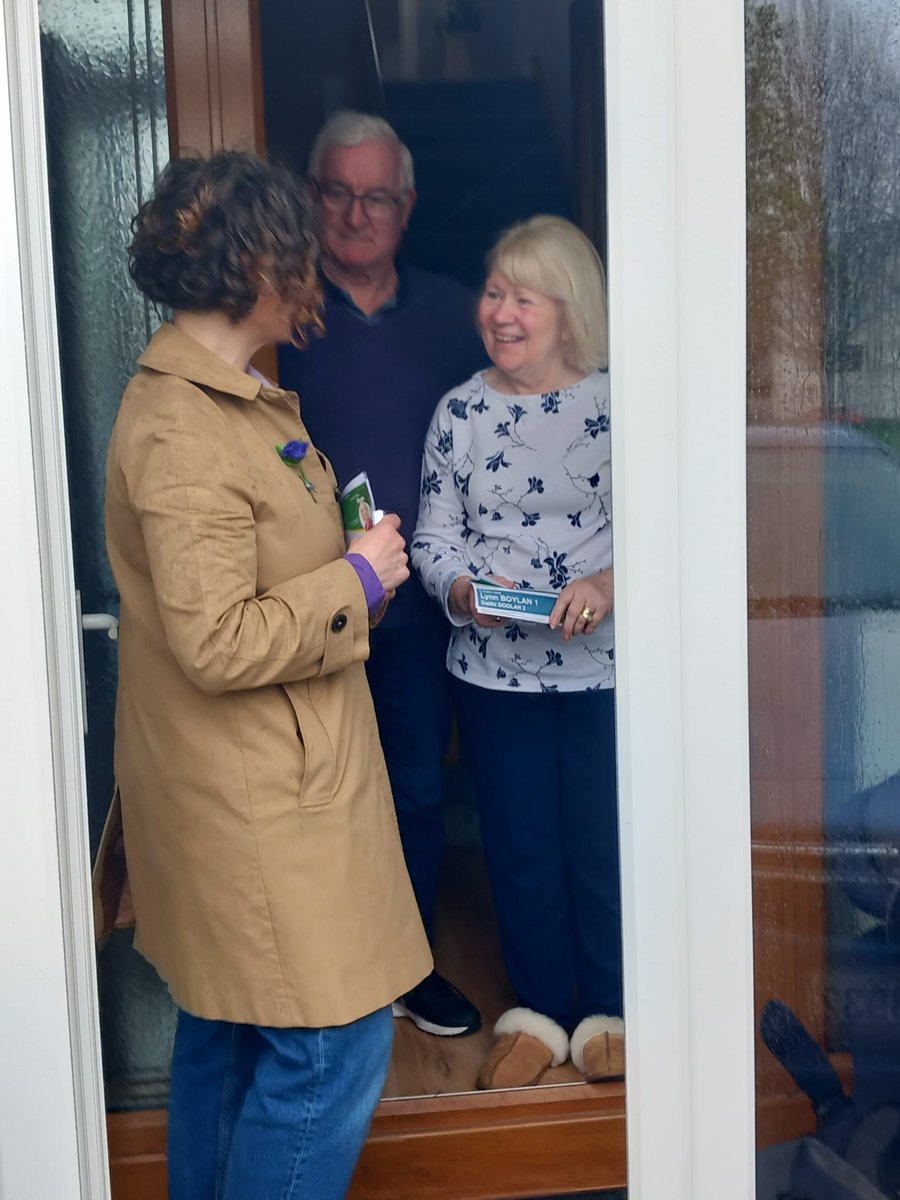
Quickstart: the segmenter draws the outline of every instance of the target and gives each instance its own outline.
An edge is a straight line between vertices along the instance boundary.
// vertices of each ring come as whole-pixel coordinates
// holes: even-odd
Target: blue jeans
[[[519,1003],[552,1018],[569,1031],[586,1015],[622,1015],[622,966],[614,708],[614,691],[535,694],[483,688],[452,678],[452,689],[462,748],[472,771],[485,855],[507,973]]]
[[[343,1200],[385,1082],[390,1058],[393,1023],[389,1006],[343,1027],[283,1029],[205,1020],[180,1011],[173,1055],[168,1130],[169,1200]]]

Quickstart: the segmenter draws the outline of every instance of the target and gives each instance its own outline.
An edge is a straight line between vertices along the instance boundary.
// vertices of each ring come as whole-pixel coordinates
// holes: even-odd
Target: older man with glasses
[[[363,469],[368,473],[378,506],[399,514],[408,540],[417,520],[423,440],[436,403],[446,391],[487,361],[473,317],[474,299],[464,286],[420,269],[397,257],[416,198],[412,157],[386,120],[366,114],[340,111],[325,124],[312,148],[308,173],[317,204],[327,333],[304,349],[280,348],[280,383],[299,392],[304,420],[314,440],[329,456],[342,485]],[[372,631],[368,674],[409,873],[429,938],[444,844],[442,811],[443,767],[451,716],[445,661],[448,634],[443,617],[414,577],[399,589],[379,627]],[[479,1011],[451,984],[435,972],[394,1004],[395,1015],[409,1016],[421,1030],[441,1036],[461,1036],[480,1028]]]

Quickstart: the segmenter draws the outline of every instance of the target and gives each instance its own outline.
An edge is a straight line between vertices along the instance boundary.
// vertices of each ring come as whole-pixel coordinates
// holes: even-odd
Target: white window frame
[[[0,69],[7,85],[0,88],[0,200],[3,273],[0,277],[0,333],[6,399],[4,433],[0,440],[0,559],[7,567],[0,612],[4,634],[3,672],[6,696],[0,728],[4,828],[0,837],[0,904],[5,920],[0,984],[0,1197],[9,1200],[43,1197],[106,1200],[108,1187],[96,982],[89,898],[86,800],[78,630],[75,606],[50,240],[36,3],[4,3],[0,40]]]
[[[726,1183],[729,1197],[751,1199],[753,1184],[753,1049],[746,605],[743,3],[738,0],[606,0],[611,345],[617,633],[617,697],[626,980],[630,1200],[718,1200]],[[4,920],[0,1005],[0,1199],[107,1200],[109,1189],[87,874],[86,806],[76,623],[54,307],[36,0],[4,0],[0,50],[0,204],[9,218],[1,225],[0,330],[7,398],[4,436],[0,440],[0,550],[9,581],[0,598],[7,700],[0,725],[4,829],[0,844],[0,899]]]
[[[629,1195],[644,1200],[712,1200],[723,1193],[747,1200],[755,1194],[747,645],[746,526],[744,57],[742,0],[606,0],[611,351],[619,789],[622,830],[626,986]]]

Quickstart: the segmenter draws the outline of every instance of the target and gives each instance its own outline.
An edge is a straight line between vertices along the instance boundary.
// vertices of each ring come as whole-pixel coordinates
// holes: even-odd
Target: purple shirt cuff
[[[370,615],[374,615],[385,600],[385,591],[377,574],[372,566],[366,558],[359,554],[348,553],[344,556],[356,572],[364,590],[367,605]]]

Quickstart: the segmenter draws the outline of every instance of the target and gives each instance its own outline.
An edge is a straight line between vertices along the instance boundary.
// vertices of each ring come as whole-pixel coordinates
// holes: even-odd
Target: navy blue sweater
[[[341,487],[362,469],[368,473],[377,506],[400,514],[402,535],[410,542],[417,518],[422,455],[426,431],[438,400],[488,361],[474,322],[474,296],[462,285],[404,263],[399,268],[400,282],[395,302],[368,319],[337,289],[325,282],[325,338],[312,337],[306,350],[284,347],[279,350],[280,386],[298,391],[302,416],[316,446],[330,458]],[[399,590],[383,621],[384,627],[398,629],[433,619],[437,610],[414,577]]]

